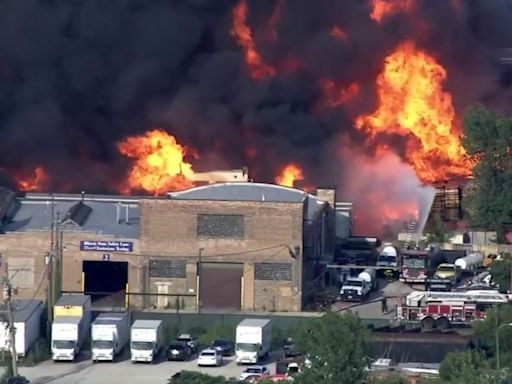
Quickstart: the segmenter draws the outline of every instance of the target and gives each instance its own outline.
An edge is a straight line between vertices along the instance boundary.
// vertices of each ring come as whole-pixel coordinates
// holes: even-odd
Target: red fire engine
[[[427,278],[428,265],[428,261],[429,253],[426,251],[422,251],[408,250],[402,252],[402,267],[400,277],[400,281],[408,283],[425,283]]]
[[[442,329],[449,328],[451,324],[456,324],[469,325],[472,321],[485,319],[486,310],[497,304],[509,303],[509,295],[502,294],[495,290],[476,290],[474,291],[452,292],[413,292],[406,297],[405,305],[397,305],[397,320],[403,323],[409,324],[420,323],[423,330],[430,330],[435,328]]]

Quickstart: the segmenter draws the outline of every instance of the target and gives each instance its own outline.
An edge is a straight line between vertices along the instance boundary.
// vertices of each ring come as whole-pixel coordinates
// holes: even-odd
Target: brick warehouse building
[[[3,198],[3,223],[0,238],[0,251],[12,270],[24,269],[16,274],[15,281],[19,288],[19,296],[45,298],[47,281],[45,260],[51,245],[51,210],[62,231],[62,236],[53,235],[62,264],[62,287],[64,291],[122,292],[127,286],[130,293],[130,304],[135,307],[174,307],[176,299],[172,295],[181,295],[181,302],[187,309],[260,310],[296,311],[302,309],[305,300],[312,291],[311,280],[322,271],[320,265],[330,261],[333,251],[335,231],[333,206],[335,199],[333,190],[319,190],[315,196],[296,189],[267,184],[249,183],[223,183],[195,188],[157,199],[149,198],[142,199],[114,196],[62,195],[28,194],[23,198]],[[139,294],[144,292],[159,293],[151,296]]]

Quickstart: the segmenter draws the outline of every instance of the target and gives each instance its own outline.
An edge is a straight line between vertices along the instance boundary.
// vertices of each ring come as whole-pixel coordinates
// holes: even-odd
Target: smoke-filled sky
[[[116,143],[125,138],[155,128],[162,128],[176,136],[178,142],[196,150],[200,157],[194,161],[196,169],[249,167],[252,177],[259,181],[272,181],[281,167],[293,161],[303,168],[306,179],[313,185],[337,185],[340,198],[350,199],[362,195],[345,186],[353,182],[354,174],[351,152],[371,153],[371,146],[359,147],[365,140],[365,134],[353,128],[355,115],[373,113],[376,101],[376,80],[385,59],[403,40],[411,40],[434,57],[448,72],[445,90],[451,93],[458,120],[468,105],[475,102],[506,109],[511,95],[512,71],[499,65],[499,50],[512,45],[512,2],[505,0],[412,0],[413,10],[394,12],[379,23],[370,17],[371,0],[248,0],[247,24],[252,32],[256,48],[265,63],[275,69],[275,75],[258,80],[251,78],[243,50],[232,34],[233,10],[239,1],[225,0],[5,0],[0,3],[0,166],[4,185],[11,183],[10,176],[20,173],[31,174],[38,164],[50,174],[49,189],[100,192],[113,192],[126,175],[131,162],[119,154]],[[344,87],[354,82],[360,87],[362,96],[348,106],[343,104],[330,108],[320,108],[324,97],[318,83],[320,79],[329,79]],[[387,139],[393,153],[403,155],[403,141]],[[331,33],[336,25],[347,35],[342,40]],[[365,181],[364,190],[376,187]]]

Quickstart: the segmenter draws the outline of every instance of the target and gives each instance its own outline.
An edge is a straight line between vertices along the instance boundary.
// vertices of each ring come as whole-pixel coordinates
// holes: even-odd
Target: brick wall
[[[166,278],[168,292],[176,294],[196,292],[196,269],[199,249],[203,248],[202,257],[203,262],[244,262],[243,310],[255,310],[270,309],[273,305],[286,310],[297,310],[297,306],[300,301],[300,280],[298,284],[299,290],[292,296],[294,281],[268,281],[273,288],[263,291],[258,288],[266,282],[256,282],[254,276],[254,263],[262,262],[288,264],[292,263],[288,249],[276,247],[283,244],[299,248],[299,257],[302,257],[303,203],[244,202],[236,201],[207,201],[155,200],[142,200],[140,204],[141,216],[141,226],[140,249],[143,254],[149,256],[165,256],[178,259],[183,258],[187,259],[187,278]],[[233,236],[204,236],[205,232],[217,234],[231,233],[220,225],[209,232],[202,227],[198,236],[198,215],[243,215],[243,231],[238,229],[233,232]],[[157,280],[152,278],[150,282],[152,292],[157,290]],[[195,305],[191,300],[187,300],[187,305]],[[162,285],[164,279],[159,279],[158,283]],[[238,217],[233,223],[239,225]],[[276,300],[277,295],[283,297]]]

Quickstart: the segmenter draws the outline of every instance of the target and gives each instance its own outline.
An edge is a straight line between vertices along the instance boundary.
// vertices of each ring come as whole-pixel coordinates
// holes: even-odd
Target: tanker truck
[[[371,268],[367,268],[356,277],[350,277],[346,279],[340,291],[340,296],[342,300],[347,301],[358,301],[360,302],[364,300],[368,297],[370,293],[378,288],[378,283],[376,274],[376,270]]]
[[[484,258],[482,254],[478,253],[472,253],[464,257],[459,258],[455,261],[455,265],[459,267],[462,271],[470,271],[482,267],[483,265]]]

